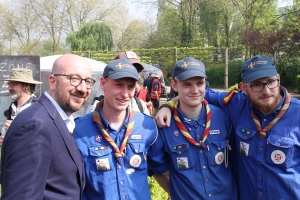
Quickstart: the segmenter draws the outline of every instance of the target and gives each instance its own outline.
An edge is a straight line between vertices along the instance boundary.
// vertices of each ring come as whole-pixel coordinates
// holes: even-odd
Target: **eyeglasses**
[[[253,92],[259,92],[263,90],[264,88],[264,86],[266,86],[270,89],[274,89],[274,88],[278,87],[279,83],[279,79],[274,79],[272,80],[271,80],[267,82],[263,83],[259,83],[251,84],[250,86]]]
[[[7,83],[9,87],[14,88],[17,84],[18,86],[19,82],[15,82],[13,83]]]
[[[74,75],[70,74],[72,75],[60,74],[54,74],[54,76],[63,76],[68,77],[69,81],[70,79],[70,84],[75,87],[79,86],[82,82],[84,80],[86,85],[87,90],[88,89],[91,89],[94,85],[96,81],[95,80],[91,78],[87,78],[85,79],[81,78],[80,76],[75,74]]]

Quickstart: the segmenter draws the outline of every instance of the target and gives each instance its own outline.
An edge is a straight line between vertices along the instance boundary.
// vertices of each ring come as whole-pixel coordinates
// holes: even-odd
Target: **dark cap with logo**
[[[138,72],[141,72],[144,68],[140,61],[140,59],[136,53],[132,51],[128,51],[124,52],[120,52],[115,58],[116,59],[125,58],[129,60],[136,68]]]
[[[103,76],[104,78],[109,77],[109,78],[114,80],[124,78],[132,78],[136,80],[138,80],[138,73],[136,69],[131,63],[130,61],[124,58],[115,60],[109,62],[105,68],[104,69]]]
[[[188,58],[185,58],[176,62],[172,72],[172,76],[177,78],[182,81],[197,76],[207,78],[205,71],[205,66],[202,62],[191,57],[186,57]]]
[[[246,83],[251,82],[258,79],[265,77],[270,77],[275,76],[279,73],[277,73],[275,65],[272,59],[266,56],[262,56],[258,55],[249,59],[243,63],[241,71],[241,77]]]

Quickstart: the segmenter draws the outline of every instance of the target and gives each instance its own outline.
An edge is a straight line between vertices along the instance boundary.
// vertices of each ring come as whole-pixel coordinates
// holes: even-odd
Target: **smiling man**
[[[73,130],[75,126],[74,120],[71,114],[80,109],[87,100],[93,87],[95,82],[91,77],[91,68],[84,58],[72,54],[59,57],[54,63],[52,73],[48,78],[49,90],[42,95],[38,101],[20,113],[13,121],[5,136],[2,149],[1,168],[2,200],[21,199],[28,199],[63,200],[65,199],[80,200],[84,186],[84,174],[82,158],[72,135]]]
[[[149,116],[143,113],[134,111],[129,104],[134,95],[136,83],[138,79],[138,74],[137,70],[128,59],[122,58],[109,62],[104,70],[103,75],[100,81],[100,86],[104,93],[104,99],[98,103],[94,112],[76,119],[76,127],[74,131],[75,139],[82,154],[83,159],[85,163],[86,182],[86,186],[83,193],[83,199],[87,200],[94,199],[100,199],[109,200],[113,199],[150,200],[151,198],[147,178],[147,170],[146,155],[148,148],[155,142],[157,135],[157,129],[154,120]]]
[[[159,135],[157,140],[150,148],[148,152],[148,160],[150,172],[154,173],[154,177],[158,182],[170,195],[172,199],[227,199],[233,200],[237,199],[237,190],[231,169],[228,163],[228,143],[230,128],[230,121],[224,112],[219,108],[209,104],[204,100],[205,96],[205,81],[206,77],[204,64],[198,60],[188,57],[175,63],[172,73],[173,78],[171,82],[172,87],[178,94],[179,100],[173,110],[170,127],[167,127],[159,129]]]

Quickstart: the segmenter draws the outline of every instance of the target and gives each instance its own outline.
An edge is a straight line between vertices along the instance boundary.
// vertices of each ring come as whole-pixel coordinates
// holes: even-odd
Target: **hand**
[[[6,120],[4,124],[4,128],[6,132],[10,126],[12,122],[12,120]]]
[[[4,139],[4,135],[1,135],[0,138],[0,147],[2,147],[2,144]]]
[[[12,122],[12,120],[6,120],[4,124],[4,130],[7,131],[10,126]]]
[[[155,117],[155,120],[158,127],[161,128],[168,126],[170,126],[171,116],[171,112],[169,108],[164,107],[160,109]]]

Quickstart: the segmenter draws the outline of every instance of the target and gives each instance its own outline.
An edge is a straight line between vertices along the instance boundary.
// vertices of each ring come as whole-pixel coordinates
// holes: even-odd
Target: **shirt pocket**
[[[187,170],[195,167],[194,166],[194,165],[190,151],[190,148],[189,143],[179,143],[175,144],[169,144],[170,155],[172,164],[175,170],[179,171],[183,170]]]
[[[281,168],[285,169],[290,167],[290,165],[293,155],[293,151],[295,142],[293,138],[287,137],[280,135],[274,134],[270,134],[268,138],[268,140],[266,150],[266,159],[268,163],[272,165],[276,165]]]
[[[250,149],[252,149],[255,147],[252,147],[253,140],[258,140],[257,131],[257,130],[252,129],[244,127],[245,126],[237,126],[235,133],[237,137],[234,145],[239,149],[240,154],[244,155],[246,157],[255,157],[257,156],[255,151]]]
[[[124,163],[127,168],[142,169],[147,169],[146,156],[145,144],[143,143],[130,143],[128,144],[127,145],[126,150],[124,158]]]
[[[225,163],[225,159],[227,163],[227,159],[229,158],[224,156],[228,156],[226,149],[227,145],[228,145],[226,140],[213,140],[209,142],[212,144],[210,145],[208,145],[208,150],[207,154],[206,154],[208,158],[208,162],[210,163],[210,166],[218,166]]]
[[[112,170],[111,169],[113,165],[112,158],[113,157],[112,153],[113,151],[110,146],[90,146],[89,148],[88,146],[89,152],[89,162],[88,162],[92,171],[103,171],[101,172],[106,171]]]

